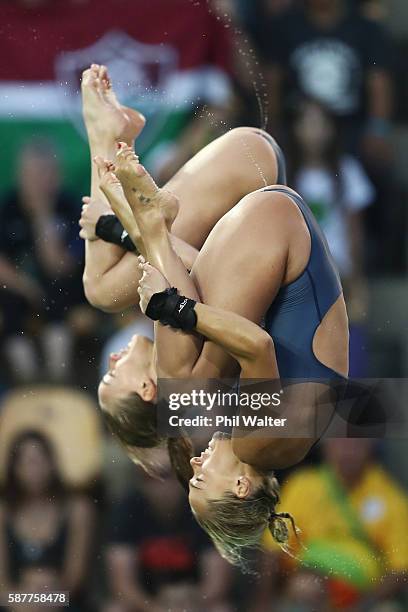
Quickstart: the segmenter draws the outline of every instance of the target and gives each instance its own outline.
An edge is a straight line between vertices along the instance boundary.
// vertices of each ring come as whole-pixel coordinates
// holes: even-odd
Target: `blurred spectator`
[[[84,495],[70,494],[62,482],[51,445],[47,438],[35,431],[26,431],[16,439],[8,458],[6,476],[0,509],[0,582],[2,591],[21,591],[29,585],[39,584],[60,590],[69,591],[73,606],[83,603],[95,529],[95,518],[92,504]]]
[[[358,0],[359,7],[362,13],[366,18],[371,19],[375,21],[383,22],[387,16],[389,7],[389,4],[387,0]]]
[[[292,123],[292,138],[288,163],[291,176],[289,183],[305,198],[325,233],[329,246],[343,280],[349,284],[362,282],[364,247],[364,233],[361,214],[374,200],[375,192],[360,162],[354,157],[343,152],[340,134],[335,117],[320,104],[311,100],[305,100],[299,107]]]
[[[111,517],[110,536],[106,552],[107,570],[111,593],[116,602],[109,605],[108,609],[159,612],[165,612],[169,607],[168,596],[174,603],[175,609],[182,601],[181,610],[213,612],[230,610],[227,601],[230,585],[231,570],[227,563],[223,561],[192,517],[184,492],[169,469],[161,482],[144,475],[142,490],[131,494],[117,505]]]
[[[9,455],[14,444],[14,440],[27,430],[33,430],[42,434],[52,445],[58,466],[60,477],[69,488],[76,490],[85,489],[97,493],[101,483],[102,457],[104,442],[101,419],[95,399],[86,393],[73,387],[31,385],[17,388],[7,394],[0,405],[0,488],[5,479]]]
[[[376,194],[375,204],[367,212],[365,221],[368,239],[368,271],[391,269],[394,273],[403,266],[403,233],[390,240],[390,233],[395,231],[395,222],[404,213],[399,190],[396,184],[393,169],[392,126],[393,98],[392,75],[394,68],[394,54],[387,34],[381,23],[365,17],[355,4],[342,0],[305,0],[283,14],[261,21],[258,30],[259,47],[267,65],[271,127],[275,133],[287,125],[290,113],[303,96],[310,97],[325,105],[338,119],[345,149],[360,158],[375,188]],[[284,131],[280,135],[284,141]]]
[[[388,140],[392,107],[391,102],[391,53],[388,39],[383,28],[378,24],[349,9],[346,0],[305,0],[303,7],[264,22],[263,30],[259,32],[261,50],[269,65],[271,82],[270,92],[271,108],[275,119],[282,117],[283,112],[294,105],[299,94],[314,98],[327,106],[340,119],[345,135],[345,144],[349,150],[356,151],[362,139],[366,155],[379,161],[389,161],[390,154]]]
[[[60,581],[57,570],[53,567],[33,566],[22,569],[19,584],[20,593],[44,593],[44,594],[56,592],[62,587]],[[44,603],[32,603],[24,603],[24,612],[43,612],[44,608]],[[47,605],[47,612],[52,612],[60,608],[49,603]],[[12,612],[18,612],[21,608],[21,604],[14,607],[6,608]]]
[[[375,610],[375,603],[396,600],[406,591],[408,564],[408,541],[405,535],[405,526],[408,519],[408,498],[406,494],[378,462],[375,457],[373,439],[327,439],[323,445],[324,461],[320,467],[297,469],[289,478],[282,488],[281,507],[292,514],[301,532],[300,539],[305,548],[300,547],[293,535],[291,542],[294,557],[285,556],[282,560],[287,566],[292,565],[285,591],[288,607],[302,604],[304,610],[327,609],[331,605],[337,607],[356,606],[356,609]],[[298,571],[293,573],[294,565],[298,566]],[[272,546],[269,540],[267,546]]]
[[[343,281],[350,321],[350,376],[364,377],[367,373],[367,353],[361,348],[366,344],[364,325],[367,310],[366,281],[364,274],[366,250],[365,233],[363,214],[366,208],[374,201],[375,191],[358,159],[343,152],[341,137],[336,118],[319,103],[305,100],[298,108],[291,124],[292,137],[288,149],[289,184],[301,194],[309,205],[323,230]]]
[[[38,359],[34,350],[33,340],[38,339],[43,354],[46,380],[60,380],[70,376],[72,333],[65,321],[70,308],[84,300],[82,290],[82,241],[78,239],[78,220],[79,210],[72,197],[62,189],[59,166],[55,150],[47,140],[32,140],[27,143],[20,155],[16,188],[6,195],[0,205],[0,306],[2,314],[2,333],[5,351],[13,374],[22,381],[39,376]]]

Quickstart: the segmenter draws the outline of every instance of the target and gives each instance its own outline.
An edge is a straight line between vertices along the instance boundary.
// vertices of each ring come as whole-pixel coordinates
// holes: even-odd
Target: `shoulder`
[[[355,171],[361,172],[365,174],[364,166],[363,165],[356,156],[351,154],[347,153],[342,155],[340,159],[340,170],[346,172],[350,172]]]
[[[344,195],[346,202],[352,208],[362,208],[370,204],[375,199],[375,190],[365,171],[364,167],[358,159],[350,155],[344,155],[340,161],[340,168],[342,179],[344,183]]]
[[[340,171],[344,179],[353,182],[356,180],[360,181],[364,180],[364,181],[368,180],[366,173],[363,166],[359,160],[355,157],[351,155],[344,155],[340,160]]]

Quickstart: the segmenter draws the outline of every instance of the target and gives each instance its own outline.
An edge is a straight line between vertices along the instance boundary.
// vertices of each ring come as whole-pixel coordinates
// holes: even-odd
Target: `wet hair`
[[[24,489],[19,481],[17,474],[17,465],[21,455],[21,451],[24,445],[28,443],[39,445],[51,465],[51,474],[47,489],[47,495],[53,499],[61,499],[67,492],[64,486],[59,472],[54,450],[50,439],[37,430],[27,430],[16,436],[11,445],[6,461],[5,480],[1,492],[6,504],[11,508],[17,508],[23,501],[26,494]]]
[[[157,458],[157,448],[163,448],[167,447],[172,467],[178,479],[184,488],[188,491],[188,482],[193,474],[190,462],[193,452],[191,440],[185,434],[182,429],[178,429],[178,437],[170,437],[158,434],[157,420],[158,405],[152,402],[144,401],[137,392],[132,393],[118,401],[115,406],[114,415],[103,409],[104,419],[110,431],[119,441],[133,462],[140,466],[151,476],[160,478],[162,466]]]
[[[251,549],[260,547],[260,543],[265,530],[269,529],[275,541],[286,551],[289,538],[289,532],[285,520],[289,518],[296,536],[297,532],[292,516],[287,513],[276,513],[275,508],[279,500],[280,489],[277,478],[271,473],[264,476],[262,484],[252,495],[243,499],[228,491],[219,499],[209,500],[204,518],[195,514],[196,520],[211,538],[215,546],[223,558],[232,564],[239,567],[244,573],[252,573],[247,558],[246,553]]]

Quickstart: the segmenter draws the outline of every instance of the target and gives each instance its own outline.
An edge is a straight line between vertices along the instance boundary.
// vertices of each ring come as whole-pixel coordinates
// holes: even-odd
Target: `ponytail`
[[[272,512],[268,524],[269,530],[274,540],[280,545],[285,548],[287,546],[289,538],[289,531],[285,519],[290,520],[292,527],[294,533],[297,539],[299,530],[296,526],[293,517],[288,513],[276,513]]]

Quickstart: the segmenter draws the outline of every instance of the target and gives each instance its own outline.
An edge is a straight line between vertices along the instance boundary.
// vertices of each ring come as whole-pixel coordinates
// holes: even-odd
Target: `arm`
[[[134,551],[133,547],[126,545],[116,544],[110,546],[107,553],[108,574],[110,583],[110,588],[114,597],[119,599],[123,604],[136,612],[155,612],[157,609],[152,600],[150,595],[145,592],[141,586],[135,579],[135,575],[137,574],[138,560],[137,552]]]
[[[81,234],[85,239],[85,267],[83,277],[84,290],[88,301],[94,306],[108,312],[118,312],[135,303],[133,299],[139,277],[137,269],[137,261],[132,253],[128,254],[121,248],[115,245],[106,243],[91,236],[89,216],[96,225],[97,218],[103,213],[111,211],[109,204],[99,186],[99,176],[96,164],[91,162],[91,198],[83,200],[86,207],[84,212],[87,216],[86,234],[82,233],[85,229],[81,222],[82,229]],[[97,156],[108,158],[114,155],[114,142],[104,142],[96,137],[89,139],[91,160]]]
[[[196,330],[201,334],[221,347],[241,365],[241,378],[278,378],[279,374],[274,349],[273,340],[263,329],[254,323],[236,314],[202,304],[196,304],[195,309],[197,316]]]
[[[111,208],[101,200],[92,201],[85,197],[85,205],[80,219],[81,231],[80,236],[87,239],[88,249],[86,255],[85,270],[83,279],[85,291],[88,301],[97,307],[107,311],[114,312],[122,310],[138,302],[137,283],[139,276],[138,265],[135,256],[135,252],[127,252],[119,246],[98,239],[95,235],[95,225],[101,215],[112,213]],[[179,256],[187,270],[191,269],[197,256],[198,251],[174,235],[170,235],[171,244]],[[130,236],[138,235],[136,242],[140,252],[145,253],[144,245],[140,238],[139,230],[133,216],[130,215],[116,221],[124,227]]]
[[[93,532],[94,518],[94,514],[92,505],[87,499],[78,497],[72,501],[69,519],[69,527],[66,554],[62,577],[63,584],[69,592],[76,593],[81,588],[87,575],[93,542],[94,530]]]
[[[83,278],[84,289],[88,302],[97,308],[106,312],[120,312],[137,302],[137,288],[140,277],[137,268],[137,259],[133,253],[126,253],[118,246],[106,243],[101,240],[91,241],[87,240],[85,252],[85,266]]]
[[[183,270],[185,277],[183,287],[180,283],[182,279],[180,269],[178,275],[171,274],[173,261],[165,235],[160,237],[159,228],[155,228],[146,244],[150,261],[167,279],[169,284],[176,287],[181,294],[198,302],[204,298],[207,303],[242,315],[247,319],[258,322],[271,304],[282,283],[287,263],[288,251],[288,231],[293,232],[293,224],[298,222],[297,211],[288,211],[285,198],[275,197],[276,205],[271,212],[269,195],[256,193],[248,196],[244,199],[250,220],[250,226],[245,218],[235,219],[232,227],[230,219],[226,217],[218,223],[216,236],[211,241],[211,246],[201,252],[194,267],[194,281],[200,288],[200,299],[197,291],[186,293],[186,282],[193,283]],[[177,359],[185,355],[182,372],[172,376],[181,377],[216,378],[230,367],[231,361],[223,349],[211,342],[206,342],[203,348],[196,345],[196,353],[187,354],[186,341],[194,337],[178,331],[173,331],[158,325],[156,338],[158,351],[165,332],[171,347],[167,346],[167,359],[173,356],[177,347]],[[164,290],[162,285],[147,283],[146,289],[152,293]],[[264,217],[273,213],[273,223]],[[259,214],[252,214],[254,208],[259,209]],[[274,370],[269,369],[269,376],[274,376]],[[160,366],[162,356],[158,353],[158,362]],[[220,257],[224,264],[219,267]],[[183,349],[178,347],[183,340]],[[163,360],[166,354],[163,349]],[[253,244],[257,244],[256,252]]]
[[[279,558],[280,548],[278,552],[273,553],[262,550],[259,552],[257,570],[259,577],[250,612],[262,612],[269,609],[274,599],[278,597],[280,587],[279,582]]]
[[[59,276],[68,274],[73,266],[73,260],[68,249],[63,243],[60,238],[57,222],[53,215],[51,206],[46,206],[38,209],[32,218],[32,226],[34,233],[34,242],[36,251],[40,262],[49,275],[55,275]]]
[[[391,80],[388,72],[384,69],[372,69],[368,74],[368,83],[367,83],[369,99],[369,115],[370,119],[378,119],[388,122],[391,118],[393,102]]]
[[[233,573],[231,567],[219,554],[214,548],[206,548],[201,554],[199,559],[201,579],[199,584],[199,588],[204,601],[206,601],[209,609],[213,609],[217,610],[218,605],[221,609],[228,599],[229,594],[232,584]]]
[[[193,280],[173,248],[163,217],[155,208],[144,211],[137,219],[137,222],[144,240],[147,258],[160,274],[161,279],[165,278],[171,286],[177,286],[183,295],[196,301],[201,301]],[[157,363],[160,377],[177,377],[181,378],[190,376],[195,363],[200,355],[203,343],[202,339],[195,334],[186,333],[159,324],[155,325],[155,341],[157,356]]]
[[[383,28],[372,23],[368,26],[373,30],[369,34],[372,47],[369,51],[369,58],[366,81],[367,95],[367,108],[368,120],[366,133],[363,142],[363,150],[368,160],[380,164],[391,164],[392,150],[390,142],[391,123],[393,107],[393,92],[391,71],[394,59],[394,51]]]
[[[37,303],[40,301],[42,294],[42,290],[36,281],[32,279],[28,276],[16,270],[14,266],[4,255],[0,254],[0,283],[7,289],[13,291],[26,299],[32,303]]]
[[[367,80],[368,100],[368,111],[369,115],[365,134],[362,143],[363,151],[367,159],[378,164],[388,164],[391,162],[392,150],[390,142],[392,105],[392,94],[391,81],[387,71],[380,69],[374,69],[369,72]]]
[[[366,281],[364,277],[363,255],[362,248],[364,244],[364,226],[361,212],[349,212],[347,218],[347,222],[350,239],[351,255],[352,264],[350,276],[344,280],[346,291],[347,289],[347,308],[350,319],[356,322],[360,321],[367,306],[367,292]]]

